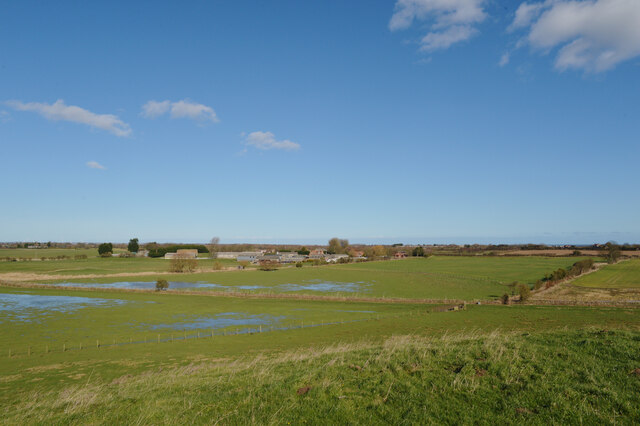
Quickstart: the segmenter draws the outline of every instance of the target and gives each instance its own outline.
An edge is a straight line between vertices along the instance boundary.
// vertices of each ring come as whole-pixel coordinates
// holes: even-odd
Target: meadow
[[[576,286],[614,289],[619,288],[640,288],[640,259],[631,259],[611,265],[607,265],[596,272],[586,275],[575,280],[572,284]]]
[[[17,261],[17,262],[0,261],[0,275],[11,273],[57,275],[63,276],[76,275],[98,275],[149,272],[165,272],[169,270],[170,261],[162,258],[121,258],[117,257],[103,258],[93,256],[86,259],[76,259]],[[200,269],[213,270],[217,262],[223,267],[234,267],[238,265],[235,260],[221,259],[199,258],[197,262]],[[65,254],[70,257],[74,254]],[[33,278],[37,280],[38,276]]]
[[[580,258],[572,257],[472,257],[434,256],[426,258],[318,266],[305,265],[301,268],[288,267],[268,272],[256,270],[238,271],[222,271],[185,274],[169,274],[161,277],[169,281],[217,284],[212,290],[259,293],[280,293],[340,295],[348,297],[375,297],[456,300],[477,300],[496,299],[503,294],[510,291],[509,285],[515,281],[531,285],[556,268],[568,268]],[[109,283],[127,281],[142,281],[155,282],[160,276],[151,274],[126,276],[124,268],[120,277],[94,277],[90,279],[65,279],[69,283]],[[42,282],[53,284],[61,282],[53,278]],[[208,291],[206,287],[199,291]]]
[[[549,306],[530,304],[469,304],[457,311],[451,299],[488,301],[505,292],[513,280],[531,284],[558,267],[566,268],[581,258],[438,257],[283,269],[269,272],[254,270],[132,276],[133,280],[165,278],[187,283],[205,281],[224,285],[234,292],[222,295],[206,287],[192,291],[128,291],[113,289],[36,288],[23,281],[20,287],[0,285],[0,402],[6,424],[63,423],[180,423],[263,424],[312,423],[421,423],[638,423],[640,417],[640,310],[634,307]],[[73,280],[100,284],[127,279],[127,259],[95,259],[94,271],[117,271],[125,276]],[[36,264],[50,265],[47,275],[60,266],[82,269],[85,259],[37,262],[11,262],[12,267]],[[357,284],[353,291],[295,290],[284,285]],[[620,262],[583,277],[600,274],[610,268],[632,280],[636,273]],[[290,299],[279,294],[343,295],[342,299]],[[157,259],[131,259],[142,263],[168,265]],[[420,299],[438,299],[440,303],[427,303]],[[59,283],[60,279],[37,282]]]

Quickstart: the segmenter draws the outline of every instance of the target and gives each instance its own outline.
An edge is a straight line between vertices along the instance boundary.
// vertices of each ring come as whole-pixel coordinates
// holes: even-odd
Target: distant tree
[[[422,257],[425,255],[424,248],[420,246],[413,248],[412,255],[415,257]]]
[[[244,261],[240,261],[238,262],[242,269],[244,269],[249,266],[250,262],[245,260]]]
[[[299,250],[296,252],[300,255],[304,255],[305,256],[310,254],[310,250],[303,246],[300,250]]]
[[[516,281],[514,281],[507,285],[511,290],[511,295],[514,296],[516,291],[516,287],[517,287],[519,283]]]
[[[216,270],[222,270],[223,268],[223,266],[221,262],[219,261],[215,261],[213,265],[213,269]]]
[[[112,243],[103,243],[98,246],[98,254],[101,255],[105,254],[106,253],[113,253],[113,247]]]
[[[520,297],[519,301],[522,303],[525,302],[530,298],[531,294],[531,290],[529,286],[525,284],[519,284],[518,287],[518,293]]]
[[[505,293],[500,298],[501,303],[505,305],[507,305],[509,304],[509,300],[510,298],[509,294]]]
[[[50,248],[52,244],[50,241],[48,242],[47,243],[47,247]]]
[[[218,237],[212,237],[210,241],[208,247],[211,259],[212,258],[217,258],[217,256],[219,249],[220,238]]]
[[[138,238],[133,238],[132,240],[131,238],[128,244],[128,251],[132,253],[136,253],[139,251],[139,247]]]
[[[156,291],[161,291],[166,290],[169,288],[169,284],[166,280],[162,279],[159,279],[156,283],[155,285]]]
[[[295,264],[296,268],[301,268],[303,267],[303,263],[302,262],[298,262]]]
[[[613,263],[617,262],[621,255],[619,246],[614,242],[608,242],[605,246],[605,257],[608,263]]]
[[[331,238],[328,243],[328,253],[333,254],[341,254],[345,253],[349,245],[349,241],[347,239]]]

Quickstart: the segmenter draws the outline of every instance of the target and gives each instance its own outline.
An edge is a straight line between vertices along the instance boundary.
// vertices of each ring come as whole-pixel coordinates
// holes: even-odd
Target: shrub
[[[279,263],[274,261],[266,260],[262,260],[261,262],[260,260],[260,265],[259,269],[263,271],[273,271],[278,269]]]
[[[194,272],[197,268],[197,259],[188,259],[184,257],[178,256],[171,260],[169,271],[172,272],[176,272],[180,273],[185,272]]]
[[[98,246],[98,253],[99,255],[103,255],[105,253],[113,253],[113,247],[112,243],[103,243]]]
[[[169,282],[163,279],[158,279],[155,285],[156,291],[160,291],[167,290],[169,287]]]
[[[113,257],[112,256],[112,252],[108,251],[110,252],[105,252],[100,254],[100,257],[107,258]]]
[[[535,283],[534,288],[536,290],[537,290],[541,289],[544,285],[543,281],[541,280],[539,280]]]
[[[135,257],[135,254],[131,252],[124,252],[120,253],[119,257],[124,258],[130,258]]]
[[[425,255],[424,248],[420,246],[417,247],[412,250],[412,255],[415,257],[422,257]]]
[[[163,257],[167,253],[174,253],[181,249],[197,249],[199,254],[205,253],[209,253],[209,251],[204,245],[190,244],[175,245],[165,246],[160,247],[156,245],[149,244],[146,249],[149,250],[149,257],[155,258],[159,257]]]
[[[240,261],[238,262],[240,266],[241,266],[243,270],[244,269],[249,266],[250,262],[245,260],[246,261]]]
[[[518,287],[518,293],[520,297],[519,301],[522,303],[525,302],[530,298],[531,294],[531,290],[528,285],[523,284],[519,284]]]
[[[222,270],[223,268],[223,266],[221,262],[217,261],[215,263],[214,261],[213,268],[215,270]]]
[[[79,254],[81,255],[76,255],[75,254],[74,259],[77,260],[87,259],[87,255],[85,254]]]
[[[500,300],[503,305],[507,305],[509,304],[509,300],[510,298],[509,294],[505,293],[500,298]]]
[[[295,264],[296,268],[301,268],[303,267],[303,263],[302,262],[298,262]]]

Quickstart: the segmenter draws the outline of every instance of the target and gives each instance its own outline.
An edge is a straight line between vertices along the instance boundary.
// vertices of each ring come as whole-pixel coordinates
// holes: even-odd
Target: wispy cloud
[[[257,131],[248,134],[245,139],[245,144],[263,150],[279,149],[280,150],[296,150],[300,149],[300,144],[287,140],[276,140],[274,133],[268,132]]]
[[[142,108],[141,116],[148,118],[155,118],[169,113],[172,118],[187,118],[199,121],[204,121],[219,122],[217,115],[212,107],[202,104],[196,103],[185,99],[176,102],[172,102],[168,100],[161,101],[149,100]]]
[[[97,114],[80,107],[71,105],[67,105],[60,99],[52,104],[33,102],[26,103],[15,100],[5,102],[6,105],[18,111],[26,111],[35,112],[48,119],[54,121],[66,121],[84,124],[91,127],[108,131],[120,137],[128,136],[132,133],[129,125],[121,120],[116,115],[108,114]]]
[[[530,46],[545,51],[559,47],[555,63],[556,69],[563,71],[569,69],[580,69],[592,72],[602,72],[610,69],[622,62],[640,55],[640,0],[548,0],[543,2],[529,3],[522,3],[516,12],[515,18],[508,30],[527,29],[526,41]]]
[[[464,41],[474,36],[478,32],[474,25],[484,21],[487,16],[483,8],[484,0],[396,0],[394,13],[389,23],[389,27],[391,31],[403,30],[411,27],[415,21],[426,21],[429,31],[420,41],[421,51],[433,51],[448,48],[454,44]]]
[[[3,110],[1,111],[0,112],[0,123],[6,123],[10,121],[11,121],[11,116],[8,111]]]
[[[509,63],[510,59],[510,52],[505,52],[501,57],[499,62],[499,66],[502,67],[506,66]]]
[[[95,161],[88,161],[86,164],[86,166],[93,169],[106,170],[107,168],[99,163]]]

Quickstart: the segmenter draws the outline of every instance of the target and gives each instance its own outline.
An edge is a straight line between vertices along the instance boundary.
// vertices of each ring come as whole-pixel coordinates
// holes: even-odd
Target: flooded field
[[[190,320],[184,320],[171,323],[153,324],[143,324],[142,326],[147,327],[152,330],[168,329],[177,330],[195,330],[204,329],[208,330],[223,329],[231,327],[238,328],[243,328],[260,326],[275,325],[286,317],[282,316],[256,315],[234,312],[227,312],[208,317],[202,317]]]
[[[91,306],[110,307],[121,305],[128,302],[124,300],[95,298],[71,296],[54,296],[31,294],[8,294],[0,293],[0,314],[6,315],[12,320],[17,320],[28,321],[39,315],[54,312],[65,313]]]
[[[362,282],[338,282],[319,280],[309,280],[298,283],[285,283],[272,286],[256,285],[227,285],[204,282],[187,282],[169,281],[169,290],[192,289],[209,289],[221,291],[239,291],[268,290],[276,292],[288,292],[309,291],[325,293],[330,292],[338,293],[345,292],[349,293],[370,291],[370,283]],[[122,282],[103,283],[64,282],[52,284],[57,286],[66,287],[103,288],[128,289],[155,289],[155,282],[151,281],[120,281]]]

